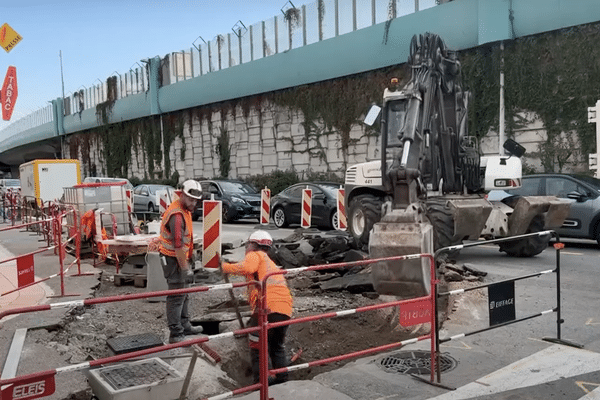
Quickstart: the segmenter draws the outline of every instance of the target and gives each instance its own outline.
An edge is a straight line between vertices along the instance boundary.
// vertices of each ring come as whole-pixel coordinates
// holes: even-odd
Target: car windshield
[[[168,186],[156,185],[149,185],[148,188],[150,194],[156,194],[156,191],[161,190],[168,190]]]
[[[5,186],[17,187],[20,186],[20,180],[18,179],[8,179],[6,180],[5,181]]]
[[[600,191],[600,179],[584,175],[576,175],[577,178],[582,181],[587,183],[592,186],[597,190]]]
[[[224,192],[236,194],[257,194],[258,192],[251,186],[245,183],[239,182],[233,182],[223,181],[219,182]]]

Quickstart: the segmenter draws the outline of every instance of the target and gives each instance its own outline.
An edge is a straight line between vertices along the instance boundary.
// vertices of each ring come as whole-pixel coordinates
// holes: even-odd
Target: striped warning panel
[[[345,205],[345,190],[341,186],[338,190],[337,197],[338,221],[338,226],[334,227],[338,230],[346,231],[347,227],[347,219]]]
[[[166,210],[170,204],[171,202],[169,198],[167,190],[156,190],[156,195],[158,199],[159,213],[162,215]]]
[[[261,219],[260,223],[263,225],[269,225],[270,210],[271,190],[266,187],[261,190]]]
[[[221,252],[221,232],[222,228],[221,224],[222,206],[222,201],[206,200],[203,203],[203,240],[202,265],[206,268],[218,268],[219,266],[218,258]]]
[[[311,225],[312,201],[312,190],[307,188],[303,189],[302,200],[302,205],[301,228],[309,228]]]
[[[133,211],[133,192],[131,189],[127,189],[126,191],[125,189],[126,194],[127,206],[128,213],[132,213]]]

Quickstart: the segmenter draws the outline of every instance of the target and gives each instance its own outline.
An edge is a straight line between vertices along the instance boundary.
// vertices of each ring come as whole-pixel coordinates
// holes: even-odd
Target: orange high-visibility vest
[[[183,248],[188,254],[188,258],[191,258],[193,254],[193,230],[191,213],[183,208],[179,199],[172,202],[167,209],[162,217],[160,231],[160,243],[159,247],[160,253],[168,256],[175,257],[174,234],[168,230],[168,223],[171,217],[172,216],[179,213],[183,215],[184,219],[185,227],[183,234]]]
[[[247,281],[261,281],[267,273],[280,270],[264,251],[259,250],[246,253],[245,259],[238,263],[231,263],[223,262],[222,267],[224,273],[245,276]],[[293,300],[285,279],[282,274],[270,275],[266,282],[266,286],[267,308],[269,313],[278,313],[290,316],[292,315]],[[250,284],[247,288],[248,300],[253,312],[256,312],[259,302],[259,289],[255,286]]]

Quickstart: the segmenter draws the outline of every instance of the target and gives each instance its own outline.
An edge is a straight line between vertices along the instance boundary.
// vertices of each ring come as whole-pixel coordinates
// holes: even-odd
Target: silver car
[[[540,174],[524,176],[522,188],[504,192],[500,191],[490,191],[490,200],[513,195],[530,196],[541,196],[545,195],[572,200],[569,214],[561,228],[555,230],[561,237],[591,239],[596,240],[600,246],[600,179],[583,175],[565,174]]]
[[[165,185],[143,184],[135,187],[133,191],[134,212],[159,212],[159,202],[160,200],[157,195],[157,191],[166,190],[169,203],[174,200],[175,188]]]

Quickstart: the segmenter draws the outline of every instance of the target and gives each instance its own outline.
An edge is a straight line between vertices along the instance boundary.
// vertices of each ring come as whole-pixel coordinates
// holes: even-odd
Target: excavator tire
[[[348,230],[355,239],[361,244],[365,246],[368,245],[369,241],[370,232],[374,224],[380,221],[381,217],[381,209],[383,202],[381,198],[367,194],[357,196],[350,202],[348,214]]]
[[[437,252],[438,249],[450,246],[462,244],[462,240],[454,238],[454,218],[451,209],[446,205],[444,200],[428,199],[426,203],[427,211],[427,216],[434,229],[434,248]],[[460,250],[455,250],[447,253],[450,258],[458,256]]]
[[[548,247],[551,237],[549,234],[544,236],[534,236],[512,241],[500,242],[500,251],[507,253],[507,255],[514,257],[531,257],[540,253]],[[538,213],[532,220],[526,232],[524,233],[533,233],[543,231],[545,224],[544,216]],[[520,196],[512,196],[504,199],[501,201],[511,207],[514,207],[519,197]]]

